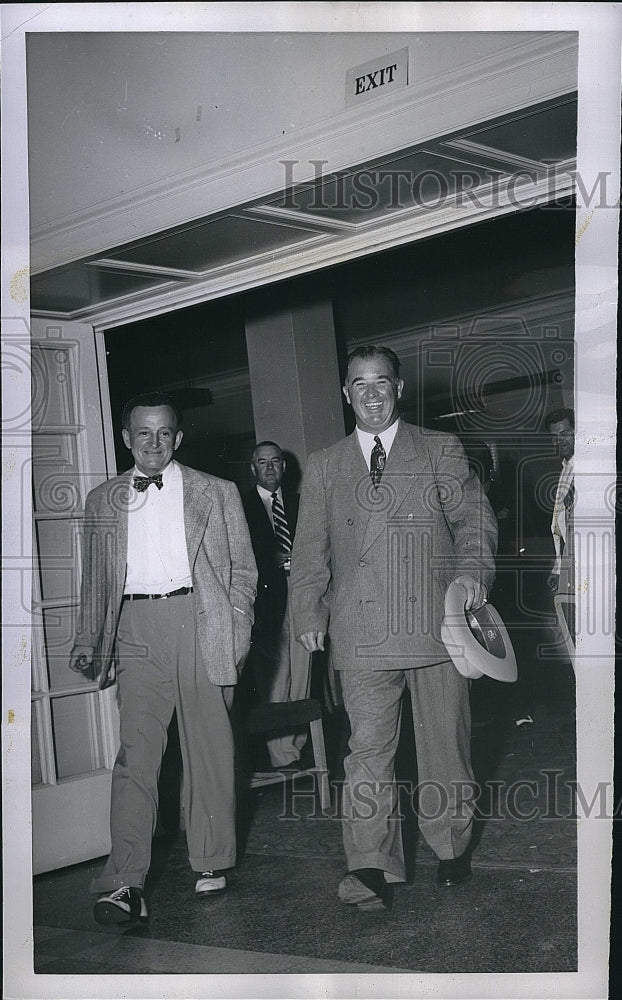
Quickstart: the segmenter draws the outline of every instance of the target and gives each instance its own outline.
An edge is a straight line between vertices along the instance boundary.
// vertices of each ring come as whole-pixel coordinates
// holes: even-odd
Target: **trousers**
[[[152,838],[156,827],[158,808],[158,779],[169,723],[176,708],[183,768],[183,805],[190,866],[197,872],[233,867],[236,855],[235,824],[234,741],[228,712],[234,689],[215,686],[208,679],[196,638],[194,595],[190,594],[162,600],[124,601],[117,633],[118,666],[117,673],[120,725],[120,745],[112,775],[110,820],[111,851],[103,870],[91,883],[92,892],[107,892],[126,885],[142,887],[150,866]]]
[[[465,852],[471,837],[475,788],[470,758],[470,713],[468,680],[449,662],[414,669],[392,670],[361,668],[339,671],[344,703],[351,727],[349,754],[344,761],[345,779],[342,806],[342,826],[344,847],[349,871],[362,868],[376,868],[384,871],[387,881],[404,882],[406,877],[395,775],[395,760],[400,731],[402,694],[407,688],[411,699],[417,766],[417,796],[410,799],[417,808],[418,826],[427,843],[441,860],[453,859]]]
[[[252,662],[258,693],[262,701],[273,703],[292,702],[308,698],[311,684],[310,655],[295,638],[291,627],[288,601],[281,630],[268,636],[262,635],[261,640],[252,647]],[[272,737],[267,740],[267,748],[273,767],[285,766],[299,759],[301,751],[307,738],[305,733]]]

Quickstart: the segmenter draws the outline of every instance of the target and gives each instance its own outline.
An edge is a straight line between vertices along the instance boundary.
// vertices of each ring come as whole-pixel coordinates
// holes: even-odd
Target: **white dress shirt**
[[[370,432],[367,432],[357,427],[356,431],[361,449],[369,470],[371,465],[371,454],[375,444],[375,437],[378,436],[381,441],[387,457],[389,454],[398,429],[399,419],[397,419],[391,426],[380,433],[376,435]]]
[[[274,527],[272,509],[272,493],[257,483],[256,488],[268,515],[273,529]],[[276,492],[281,503],[284,508],[281,487],[279,486]]]
[[[160,490],[152,484],[141,494],[131,486],[132,496],[128,519],[127,569],[124,593],[167,594],[180,588],[193,586],[186,544],[183,501],[183,479],[181,469],[173,460],[162,472],[163,486]],[[143,475],[134,469],[131,477]]]

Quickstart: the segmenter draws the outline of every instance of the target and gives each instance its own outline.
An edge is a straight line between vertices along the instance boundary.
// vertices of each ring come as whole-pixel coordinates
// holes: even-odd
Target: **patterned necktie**
[[[271,494],[272,498],[272,511],[274,530],[279,547],[284,553],[289,554],[292,548],[292,543],[286,518],[283,505],[278,495],[278,491]]]
[[[141,493],[146,491],[151,484],[154,484],[158,490],[162,489],[163,485],[162,472],[150,477],[143,477],[137,476],[133,478],[133,484],[136,490]]]
[[[372,482],[375,487],[379,484],[386,461],[386,453],[379,436],[374,437],[375,444],[371,453],[370,470],[370,474]]]

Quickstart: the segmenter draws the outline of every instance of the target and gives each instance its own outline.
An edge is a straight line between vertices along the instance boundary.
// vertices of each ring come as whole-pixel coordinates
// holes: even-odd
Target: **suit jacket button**
[[[416,603],[417,599],[416,597],[412,596],[409,599],[410,602],[412,603]]]
[[[348,518],[347,520],[347,524],[351,526],[354,522],[352,518]]]
[[[409,520],[414,518],[414,514],[413,513],[409,513],[407,517],[408,517]]]
[[[359,566],[361,567],[365,567],[367,564],[365,560],[360,560],[359,562]]]

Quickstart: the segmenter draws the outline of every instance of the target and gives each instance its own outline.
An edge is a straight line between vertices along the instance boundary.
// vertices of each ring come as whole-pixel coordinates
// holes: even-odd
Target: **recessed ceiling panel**
[[[204,222],[187,229],[163,235],[126,250],[112,251],[107,256],[128,263],[161,267],[202,274],[215,268],[290,246],[315,237],[316,233],[289,225],[236,216],[229,216],[209,222]]]
[[[577,109],[576,100],[541,110],[524,114],[508,122],[470,132],[464,132],[461,138],[507,153],[540,162],[561,161],[570,159],[576,156],[577,148]]]
[[[72,312],[132,294],[152,290],[166,283],[165,279],[142,274],[135,274],[98,268],[93,265],[82,262],[72,267],[33,276],[31,280],[31,306],[32,310]]]
[[[274,207],[297,211],[316,219],[324,218],[351,224],[365,224],[399,211],[420,209],[424,211],[441,208],[462,191],[471,190],[489,182],[498,171],[491,171],[490,166],[480,166],[457,158],[448,152],[442,155],[430,149],[419,149],[406,153],[397,159],[342,175],[329,177],[322,183],[295,190],[268,204]]]

